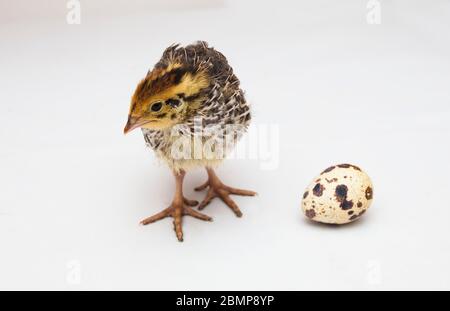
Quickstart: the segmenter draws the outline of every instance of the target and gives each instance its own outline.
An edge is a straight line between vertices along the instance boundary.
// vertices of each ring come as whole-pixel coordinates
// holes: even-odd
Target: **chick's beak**
[[[140,127],[142,124],[142,122],[140,122],[139,118],[134,117],[130,116],[129,115],[127,123],[125,126],[124,130],[124,134],[126,134],[131,131],[135,129],[136,128]]]

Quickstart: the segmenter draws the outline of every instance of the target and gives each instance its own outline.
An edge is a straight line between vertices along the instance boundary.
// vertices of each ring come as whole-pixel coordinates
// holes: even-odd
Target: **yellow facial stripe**
[[[164,105],[162,110],[157,113],[153,113],[150,109],[151,105],[158,101],[164,103],[169,99],[177,99],[179,94],[183,94],[184,98],[196,95],[209,86],[209,79],[206,71],[199,70],[195,72],[185,71],[180,63],[175,62],[168,65],[167,68],[161,69],[159,68],[154,70],[144,79],[140,82],[133,96],[130,108],[129,115],[146,120],[152,120],[152,124],[149,124],[150,128],[156,125],[160,126],[162,122],[166,122],[165,119],[170,118],[169,113],[173,108]],[[196,100],[189,103],[189,108],[185,105],[181,105],[176,112],[186,112],[186,109],[194,109],[201,102],[202,98],[195,96]],[[160,116],[165,113],[169,114],[166,116]],[[166,123],[172,123],[170,120]]]
[[[204,73],[200,72],[194,75],[190,73],[185,74],[180,83],[171,87],[170,87],[163,91],[147,99],[147,103],[152,103],[159,100],[165,100],[176,97],[177,94],[184,93],[186,97],[194,95],[198,93],[209,85],[207,78]]]
[[[146,78],[146,83],[149,85],[155,80],[178,68],[180,68],[182,65],[179,63],[171,63],[165,69],[155,70],[149,74],[151,75]]]

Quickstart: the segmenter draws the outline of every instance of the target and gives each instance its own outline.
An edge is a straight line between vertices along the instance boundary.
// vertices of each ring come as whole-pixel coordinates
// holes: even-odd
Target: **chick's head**
[[[188,65],[177,62],[175,63],[155,67],[138,85],[132,97],[128,118],[124,131],[126,133],[136,128],[164,129],[169,128],[177,124],[181,124],[195,112],[204,98],[205,90],[210,84],[209,78],[206,72],[193,68]]]

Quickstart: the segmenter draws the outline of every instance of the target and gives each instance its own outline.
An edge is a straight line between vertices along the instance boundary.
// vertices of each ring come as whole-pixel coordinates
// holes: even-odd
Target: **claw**
[[[195,200],[190,200],[186,198],[183,198],[184,202],[184,204],[188,205],[189,206],[195,206],[199,204],[199,202]]]
[[[169,207],[158,213],[150,217],[146,218],[140,222],[141,225],[145,225],[156,222],[157,221],[167,217],[171,215],[171,208]]]
[[[199,204],[198,209],[203,210],[215,197],[219,197],[235,214],[237,217],[241,217],[243,215],[238,206],[230,197],[231,194],[246,196],[253,196],[257,194],[257,193],[253,191],[234,188],[224,185],[216,175],[212,169],[207,168],[208,175],[208,179],[205,183],[200,186],[195,188],[196,191],[200,191],[209,187],[209,189],[203,201]]]
[[[203,201],[202,201],[198,207],[199,210],[201,210],[205,208],[211,201],[212,199],[216,197],[216,195],[215,191],[211,188],[208,192],[206,196]]]
[[[205,183],[193,189],[196,191],[201,191],[205,189],[209,186],[209,181],[206,181]]]
[[[183,240],[182,221],[183,215],[189,216],[205,221],[212,221],[212,218],[206,215],[195,210],[190,207],[174,203],[172,203],[169,207],[158,213],[139,222],[143,225],[150,224],[167,217],[173,217],[173,222],[174,230],[178,239],[181,243]],[[195,205],[199,203],[197,202]]]
[[[188,215],[201,220],[208,221],[212,221],[212,218],[206,215],[195,210],[190,208],[186,208],[184,211],[184,215]]]

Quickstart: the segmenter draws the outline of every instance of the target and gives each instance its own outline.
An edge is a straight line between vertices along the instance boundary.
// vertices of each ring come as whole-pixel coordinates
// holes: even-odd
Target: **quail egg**
[[[367,210],[370,206],[373,198],[373,186],[369,176],[358,167],[350,164],[340,164],[328,168],[312,181],[304,193],[302,203],[302,209],[305,215],[313,221],[330,224],[344,224],[352,222],[360,218]]]

